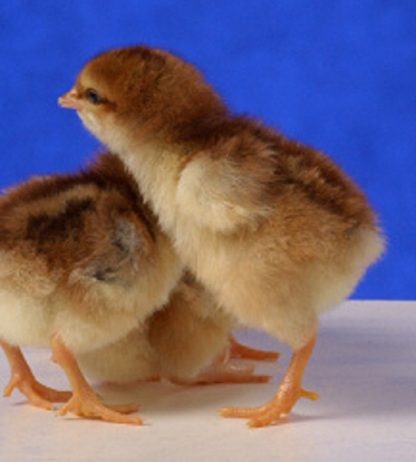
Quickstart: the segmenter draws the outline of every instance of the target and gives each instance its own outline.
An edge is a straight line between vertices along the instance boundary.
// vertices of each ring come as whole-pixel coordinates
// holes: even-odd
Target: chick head
[[[204,81],[201,75],[193,66],[166,52],[141,46],[110,50],[100,54],[88,62],[79,73],[73,88],[57,100],[62,107],[75,109],[86,128],[103,143],[115,149],[119,148],[118,142],[133,134],[142,138],[151,137],[166,138],[169,134],[181,132],[195,126],[195,121],[206,119],[206,115],[224,113],[225,109],[219,98]]]

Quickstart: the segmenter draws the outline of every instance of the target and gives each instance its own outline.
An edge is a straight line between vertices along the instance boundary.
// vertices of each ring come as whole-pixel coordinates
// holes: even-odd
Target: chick
[[[173,292],[167,304],[150,316],[147,320],[125,337],[103,348],[78,355],[79,364],[86,375],[102,381],[122,384],[163,378],[179,384],[267,382],[270,377],[259,375],[254,375],[252,366],[243,367],[230,362],[230,358],[241,357],[248,359],[277,359],[273,352],[254,350],[237,344],[234,340],[230,340],[229,334],[234,324],[233,320],[227,316],[216,306],[211,296],[188,273],[183,278]]]
[[[106,51],[87,63],[78,76],[74,87],[58,100],[62,107],[75,109],[86,128],[104,144],[118,154],[136,179],[145,200],[157,216],[162,228],[170,237],[182,261],[211,292],[225,311],[246,326],[262,329],[289,345],[293,350],[291,362],[273,398],[263,406],[251,408],[226,408],[221,411],[222,416],[248,418],[251,427],[265,426],[277,422],[290,411],[300,397],[316,399],[318,394],[302,389],[302,377],[315,343],[319,315],[345,299],[351,292],[365,271],[381,254],[384,244],[375,216],[364,196],[349,178],[322,153],[291,140],[253,119],[233,115],[193,66],[167,52],[142,46]]]
[[[14,306],[25,300],[27,305],[32,304],[38,312],[32,326],[21,325],[25,331],[19,333],[14,325],[7,326],[11,314],[4,317],[3,328],[10,332],[3,334],[0,343],[9,359],[12,371],[12,378],[4,393],[8,397],[16,386],[34,405],[51,410],[52,402],[70,400],[71,393],[53,390],[37,382],[16,344],[38,345],[47,343],[48,329],[56,332],[73,326],[84,329],[86,334],[96,336],[90,344],[84,345],[85,339],[73,340],[74,333],[66,333],[65,342],[69,344],[78,343],[72,350],[81,366],[89,376],[120,382],[145,379],[151,376],[162,376],[178,382],[265,382],[268,377],[252,375],[252,368],[238,369],[213,361],[227,345],[227,339],[233,322],[219,311],[211,309],[212,300],[188,273],[164,308],[144,321],[148,309],[165,301],[170,288],[177,281],[179,265],[165,239],[157,229],[153,219],[140,202],[135,185],[117,157],[105,153],[85,172],[77,175],[38,178],[12,190],[0,200],[0,209],[3,213],[1,249],[6,258],[0,276],[3,297],[12,297]],[[96,283],[126,285],[126,291],[119,287],[121,297],[137,297],[133,304],[140,309],[140,323],[133,319],[136,328],[118,341],[119,332],[106,333],[107,338],[102,339],[102,332],[95,333],[87,323],[101,323],[100,330],[107,325],[95,314],[97,299],[87,300],[96,291],[106,290],[99,297],[107,297],[106,304],[121,305],[112,294],[113,287],[93,287]],[[135,216],[148,225],[149,233],[154,234],[152,245],[160,248],[153,250],[145,264],[129,254],[128,245],[137,246],[141,235],[134,235]],[[148,282],[153,293],[130,294],[131,274],[138,271],[136,264],[141,264],[140,271],[151,270],[148,281],[137,281],[142,284]],[[274,353],[248,349],[231,341],[229,356],[242,356],[248,358],[273,359]],[[75,313],[59,313],[61,299],[72,309],[89,309],[87,321]],[[91,201],[91,209],[75,209],[76,201]],[[73,366],[68,375],[72,376],[76,367],[73,359],[66,358]],[[27,267],[29,256],[34,258],[35,266]],[[82,278],[82,294],[73,294],[81,288],[76,286]],[[107,419],[109,415],[101,409],[101,417]],[[49,319],[44,319],[45,313],[54,309],[58,312],[46,314]],[[17,297],[13,292],[17,289],[24,291]],[[61,326],[59,318],[69,318]],[[22,324],[15,311],[16,321]],[[60,413],[74,409],[68,407]],[[149,236],[140,245],[146,244]]]
[[[182,270],[169,240],[158,228],[153,216],[143,205],[134,182],[130,181],[123,165],[117,157],[106,153],[86,170],[75,175],[36,178],[10,190],[0,200],[0,343],[9,360],[12,378],[5,391],[6,397],[16,387],[35,405],[48,409],[52,409],[52,402],[67,402],[59,411],[60,415],[70,412],[83,416],[121,423],[140,424],[140,419],[121,414],[137,410],[131,405],[110,408],[101,403],[81,373],[75,357],[103,347],[124,337],[167,301],[170,292],[177,282]],[[54,360],[64,369],[72,388],[72,393],[62,393],[44,386],[36,381],[19,348],[20,345],[51,347]]]

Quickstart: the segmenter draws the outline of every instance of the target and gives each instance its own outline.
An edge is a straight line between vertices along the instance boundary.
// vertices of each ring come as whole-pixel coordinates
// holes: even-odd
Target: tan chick
[[[236,383],[267,382],[270,377],[253,374],[253,367],[232,363],[231,359],[237,358],[261,360],[275,360],[277,356],[274,352],[255,350],[240,344],[230,337],[230,332],[235,323],[218,308],[209,293],[188,274],[185,275],[172,293],[168,303],[161,309],[152,314],[147,320],[125,337],[103,348],[78,355],[79,364],[86,375],[100,381],[122,384],[151,380],[165,379],[178,384]]]
[[[77,364],[76,356],[101,348],[122,338],[142,322],[155,310],[167,302],[170,292],[183,272],[170,242],[157,226],[152,215],[143,205],[134,182],[130,181],[123,165],[117,157],[108,154],[102,156],[85,171],[75,175],[35,178],[6,192],[0,199],[0,343],[7,356],[11,370],[11,380],[4,393],[6,397],[17,387],[34,405],[51,410],[53,402],[67,402],[59,411],[60,415],[71,412],[81,416],[121,423],[141,424],[140,418],[122,415],[137,410],[133,405],[110,407],[102,404],[86,381]],[[54,391],[37,382],[19,349],[20,346],[51,347],[54,361],[62,367],[70,382],[72,393]]]
[[[253,408],[228,408],[221,411],[224,416],[248,418],[251,427],[273,424],[289,412],[300,397],[316,399],[317,395],[302,388],[302,377],[315,343],[319,315],[340,302],[350,294],[367,268],[382,252],[383,242],[375,217],[364,196],[351,180],[323,154],[283,136],[253,119],[232,115],[194,67],[165,51],[138,46],[104,52],[93,59],[81,70],[73,89],[59,99],[61,106],[75,109],[87,129],[122,159],[134,176],[146,201],[156,215],[164,231],[170,236],[180,257],[228,314],[245,325],[261,329],[290,345],[293,350],[292,360],[274,397],[266,404]]]

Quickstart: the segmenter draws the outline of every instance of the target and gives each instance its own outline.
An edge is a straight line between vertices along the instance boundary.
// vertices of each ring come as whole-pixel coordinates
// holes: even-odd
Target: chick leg
[[[304,397],[313,400],[318,399],[318,395],[313,392],[305,390],[301,387],[301,383],[304,370],[312,352],[316,339],[315,334],[312,339],[302,348],[294,352],[291,361],[284,377],[271,401],[260,407],[254,408],[224,408],[220,410],[220,414],[225,417],[249,418],[248,426],[253,427],[260,427],[269,425],[277,421],[283,416],[289,413],[299,398]]]
[[[248,346],[242,344],[237,341],[234,336],[230,336],[229,342],[230,342],[229,350],[229,354],[230,358],[243,359],[255,360],[260,361],[275,361],[280,357],[278,352],[263,350],[254,349]]]
[[[60,365],[64,370],[71,385],[73,392],[72,398],[58,411],[58,415],[64,415],[68,412],[72,412],[78,416],[95,419],[100,419],[111,422],[140,425],[143,421],[139,418],[122,415],[137,411],[137,405],[107,406],[100,402],[97,396],[83,376],[75,359],[71,352],[67,349],[58,336],[54,336],[51,341],[52,351],[52,360]]]
[[[71,392],[60,391],[44,386],[36,380],[21,351],[20,348],[9,345],[7,342],[0,340],[0,345],[5,353],[9,363],[11,371],[11,378],[3,393],[3,397],[9,397],[15,388],[19,389],[21,393],[27,397],[30,404],[48,410],[52,410],[54,402],[65,402],[72,396]]]

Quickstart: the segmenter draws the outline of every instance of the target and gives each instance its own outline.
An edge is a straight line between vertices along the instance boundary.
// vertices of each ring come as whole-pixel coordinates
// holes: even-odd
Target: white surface
[[[192,387],[176,387],[166,384],[144,384],[135,389],[121,391],[107,387],[98,389],[108,403],[137,400],[141,404],[140,415],[147,423],[140,428],[62,417],[26,405],[18,391],[11,398],[0,400],[0,461],[153,461],[260,461],[265,462],[318,461],[387,461],[414,462],[416,458],[416,302],[348,302],[338,309],[323,317],[317,347],[305,375],[304,386],[319,392],[322,398],[316,402],[302,400],[296,406],[293,414],[286,423],[261,429],[248,430],[244,420],[218,418],[215,410],[225,405],[257,405],[269,399],[275,391],[275,384],[259,385],[220,385]],[[57,366],[49,364],[47,351],[27,351],[27,358],[39,378],[49,385],[66,387],[65,379]],[[262,364],[258,370],[277,373],[276,382],[283,372],[289,358],[289,350],[263,335],[244,331],[239,337],[258,347],[276,348],[283,353],[278,364]],[[5,358],[0,356],[0,386],[6,385],[9,373]]]

